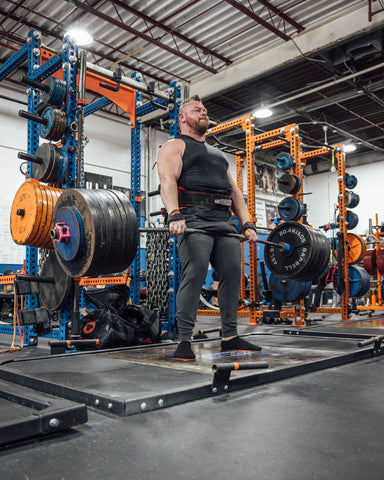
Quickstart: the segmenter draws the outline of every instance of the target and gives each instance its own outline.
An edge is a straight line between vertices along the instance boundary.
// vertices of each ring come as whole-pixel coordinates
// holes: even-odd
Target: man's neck
[[[184,131],[181,131],[182,134],[189,136],[198,141],[204,142],[205,140],[205,134],[201,134],[192,129],[188,129]]]

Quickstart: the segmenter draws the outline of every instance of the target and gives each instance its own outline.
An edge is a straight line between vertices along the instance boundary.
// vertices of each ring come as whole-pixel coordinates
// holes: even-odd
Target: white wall
[[[359,223],[352,233],[363,234],[368,229],[369,219],[372,219],[375,225],[375,214],[377,213],[379,217],[379,222],[384,221],[384,162],[378,162],[360,166],[352,167],[346,169],[347,173],[357,176],[358,183],[353,191],[360,196],[360,204],[352,210],[359,216]],[[333,222],[334,205],[338,203],[338,188],[337,173],[326,172],[321,174],[309,176],[304,179],[304,192],[313,192],[313,195],[305,195],[305,201],[308,206],[308,217],[310,222],[316,227],[329,222]]]

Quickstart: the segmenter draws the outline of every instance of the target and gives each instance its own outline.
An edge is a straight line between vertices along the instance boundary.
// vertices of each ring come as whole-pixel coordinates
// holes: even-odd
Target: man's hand
[[[242,233],[247,237],[247,241],[250,243],[254,243],[257,241],[257,237],[256,228],[251,222],[247,222],[243,225],[242,229]]]
[[[179,210],[173,210],[169,215],[167,221],[170,233],[173,235],[179,235],[183,233],[187,227],[186,228],[186,223],[184,218],[182,214],[181,214]]]

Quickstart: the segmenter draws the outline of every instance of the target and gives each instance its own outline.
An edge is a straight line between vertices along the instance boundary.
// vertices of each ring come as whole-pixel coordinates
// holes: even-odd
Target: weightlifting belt
[[[204,192],[188,191],[182,188],[183,187],[178,187],[178,199],[180,208],[191,207],[204,207],[222,210],[228,210],[231,205],[231,200],[230,196],[221,194],[217,194]]]

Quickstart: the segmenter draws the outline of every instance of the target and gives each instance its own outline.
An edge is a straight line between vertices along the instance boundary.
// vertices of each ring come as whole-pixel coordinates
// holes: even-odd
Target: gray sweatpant
[[[225,337],[237,335],[237,321],[238,299],[241,274],[241,249],[239,239],[223,236],[192,233],[178,237],[178,251],[181,265],[180,272],[181,278],[176,300],[176,319],[180,341],[191,339],[202,286],[205,280],[210,262],[219,277],[218,298],[221,314],[222,336]]]

